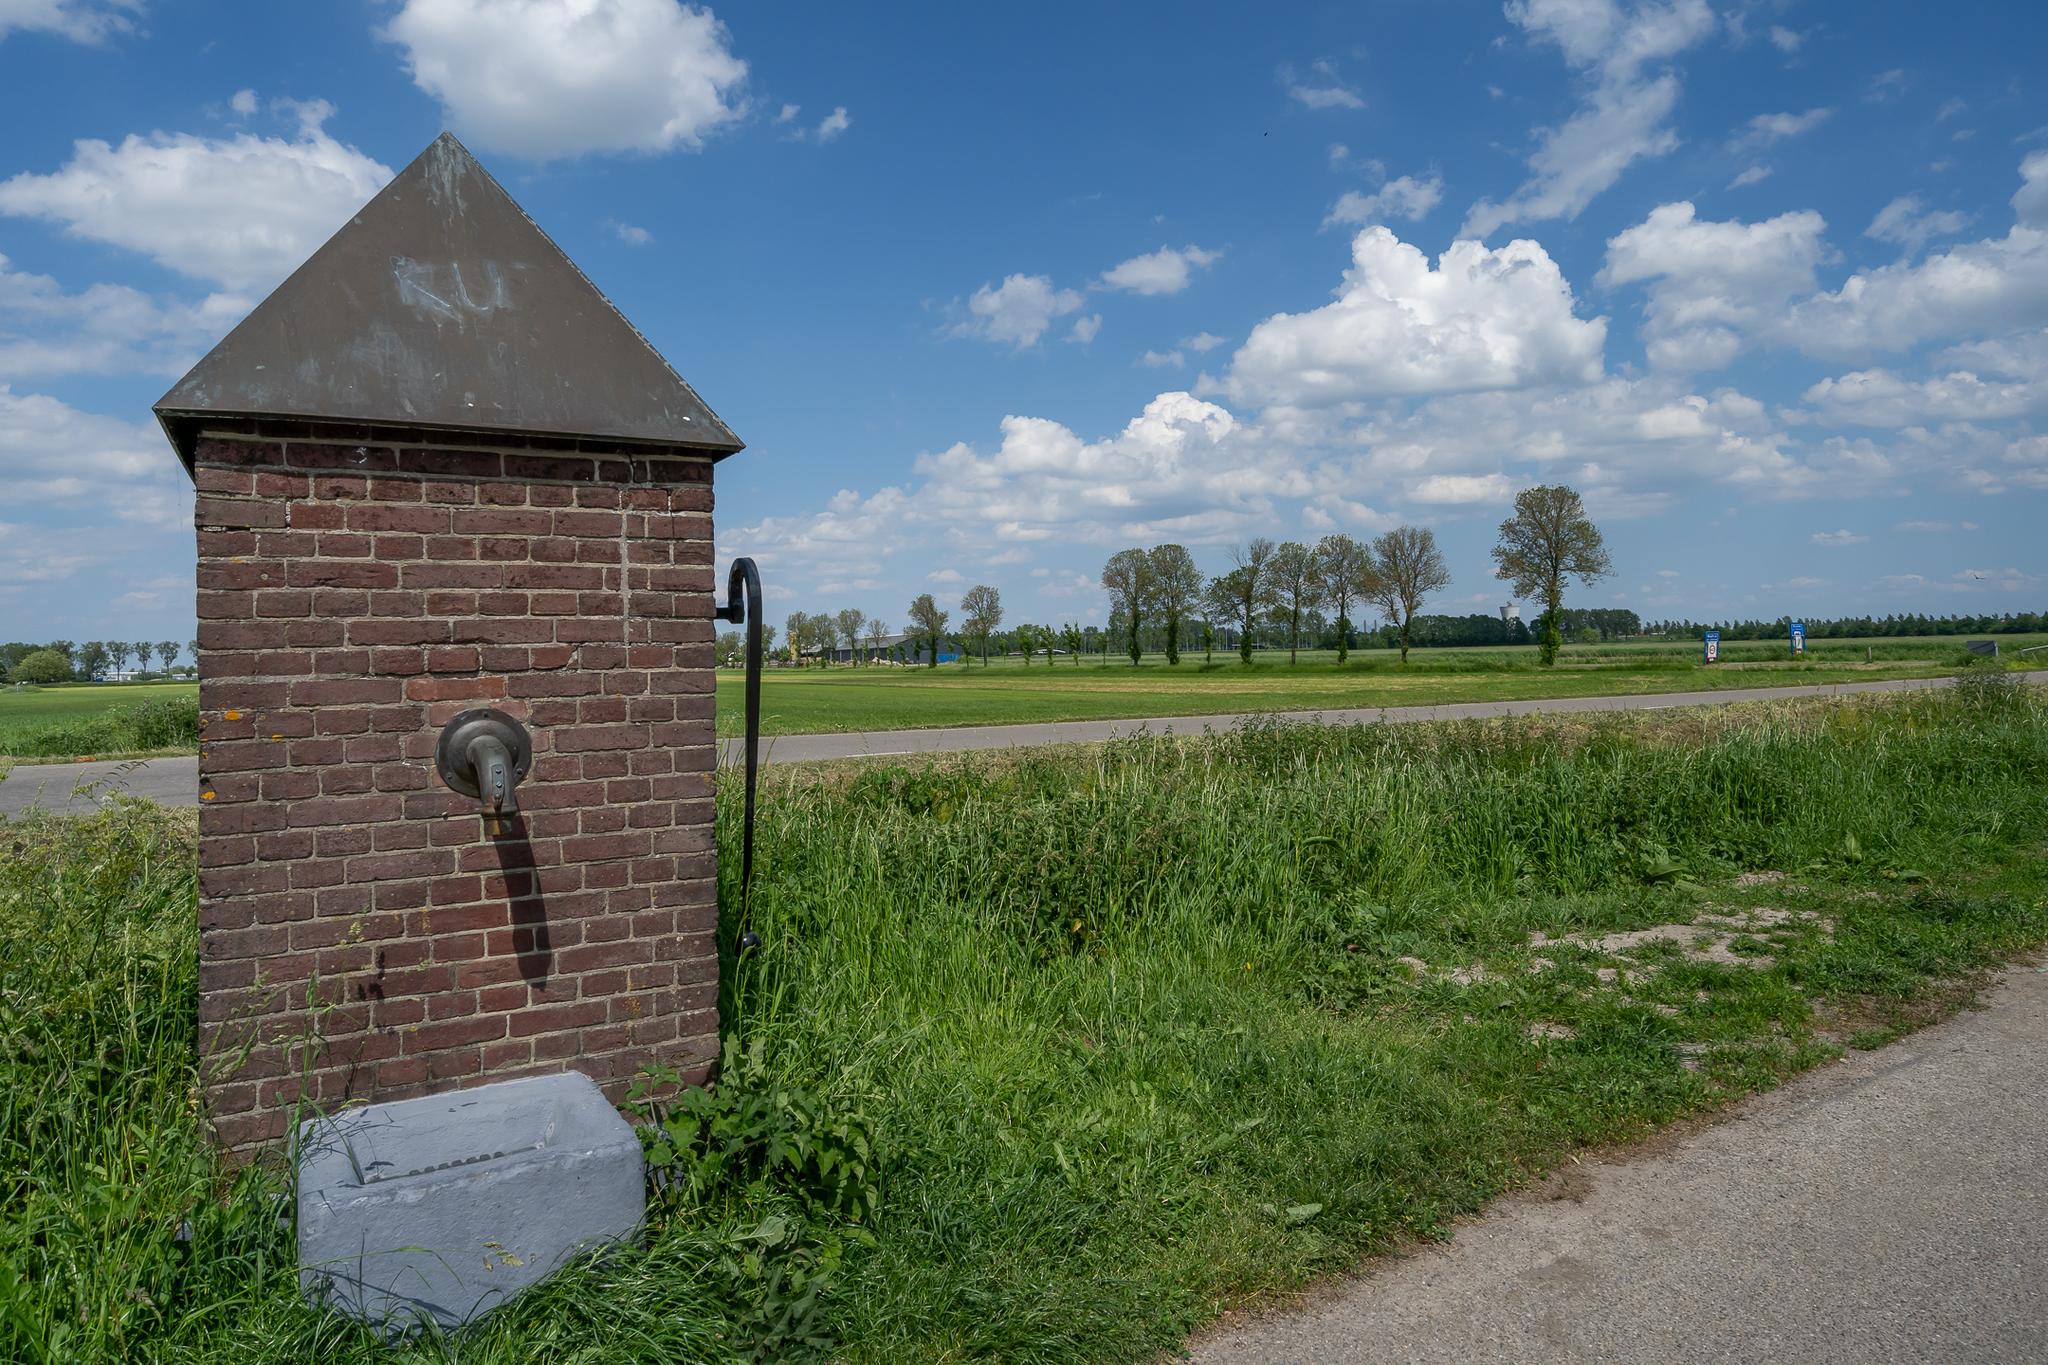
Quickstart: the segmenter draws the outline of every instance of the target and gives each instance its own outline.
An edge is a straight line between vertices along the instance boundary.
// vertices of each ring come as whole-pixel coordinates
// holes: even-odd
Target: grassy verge
[[[135,684],[0,690],[0,752],[17,762],[58,759],[131,757],[195,751],[198,740],[197,687],[190,684]]]
[[[1420,727],[1258,727],[1240,734],[923,764],[770,770],[751,925],[757,948],[727,960],[726,1020],[743,1043],[716,1092],[670,1112],[658,1152],[679,1175],[644,1251],[575,1270],[452,1342],[419,1342],[397,1359],[1150,1360],[1229,1304],[1284,1290],[1404,1239],[1430,1236],[1584,1144],[1622,1139],[1773,1083],[1849,1045],[1874,1043],[1966,998],[1977,972],[2048,939],[2048,705],[1995,680],[1952,693],[1646,715]],[[392,1360],[366,1336],[300,1305],[269,1175],[225,1176],[210,1162],[191,1101],[194,955],[189,818],[135,807],[91,819],[0,825],[0,1189],[0,1357],[146,1360]],[[788,1159],[794,1135],[847,1164]]]

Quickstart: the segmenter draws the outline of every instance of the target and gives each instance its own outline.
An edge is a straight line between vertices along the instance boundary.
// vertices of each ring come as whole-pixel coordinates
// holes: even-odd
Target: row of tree
[[[1386,618],[1383,641],[1406,656],[1414,643],[1526,643],[1531,636],[1520,622],[1478,615],[1459,618],[1421,616],[1425,600],[1451,583],[1451,573],[1431,530],[1404,525],[1364,541],[1336,532],[1312,545],[1259,538],[1233,550],[1231,570],[1207,579],[1183,545],[1124,550],[1111,557],[1100,576],[1112,610],[1107,633],[1092,626],[1021,624],[1004,633],[1002,595],[993,585],[975,584],[960,599],[962,642],[987,665],[991,651],[1052,656],[1060,647],[1076,657],[1119,640],[1135,665],[1151,643],[1161,646],[1170,665],[1193,640],[1210,654],[1219,636],[1232,642],[1248,665],[1262,630],[1283,638],[1293,663],[1303,645],[1334,644],[1340,664],[1363,640],[1352,610],[1374,607]],[[1585,515],[1579,494],[1566,486],[1540,486],[1522,491],[1493,551],[1496,576],[1511,582],[1518,597],[1539,599],[1545,608],[1536,637],[1544,664],[1552,663],[1566,630],[1591,631],[1598,640],[1640,627],[1633,613],[1564,610],[1563,593],[1569,579],[1590,583],[1613,572],[1601,534]],[[827,663],[842,643],[855,664],[887,654],[937,665],[952,615],[924,592],[908,606],[909,628],[900,638],[856,608],[829,614],[792,613],[785,622],[785,645],[792,665],[811,655]],[[720,659],[736,661],[741,637],[733,631],[720,637]]]
[[[138,661],[138,671],[148,671],[152,657],[157,660],[160,671],[169,672],[182,651],[188,650],[197,659],[197,642],[156,641],[85,641],[56,640],[41,644],[14,641],[0,644],[0,671],[9,681],[25,683],[56,683],[81,680],[98,682],[109,675],[125,672],[130,658]]]

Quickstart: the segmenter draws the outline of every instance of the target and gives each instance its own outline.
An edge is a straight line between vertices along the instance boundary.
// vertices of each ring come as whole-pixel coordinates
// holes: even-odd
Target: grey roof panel
[[[154,407],[188,468],[197,431],[207,417],[259,417],[427,427],[679,446],[728,455],[744,445],[452,135],[444,133],[259,305]]]

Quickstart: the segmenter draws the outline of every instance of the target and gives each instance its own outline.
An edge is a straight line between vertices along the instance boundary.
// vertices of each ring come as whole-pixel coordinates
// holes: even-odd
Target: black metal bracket
[[[745,930],[750,911],[759,744],[761,680],[764,660],[762,588],[758,570],[752,558],[738,557],[731,563],[726,604],[714,609],[714,619],[745,626],[745,698],[744,801],[741,912],[741,928]]]

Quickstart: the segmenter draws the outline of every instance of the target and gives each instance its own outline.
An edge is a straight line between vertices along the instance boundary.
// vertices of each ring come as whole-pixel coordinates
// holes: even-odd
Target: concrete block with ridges
[[[306,1297],[397,1335],[427,1321],[447,1329],[474,1321],[583,1253],[636,1238],[645,1204],[643,1159],[638,1138],[586,1075],[567,1073],[503,1082],[414,1099],[351,1109],[301,1124],[298,1157],[298,1241],[301,1287]]]

